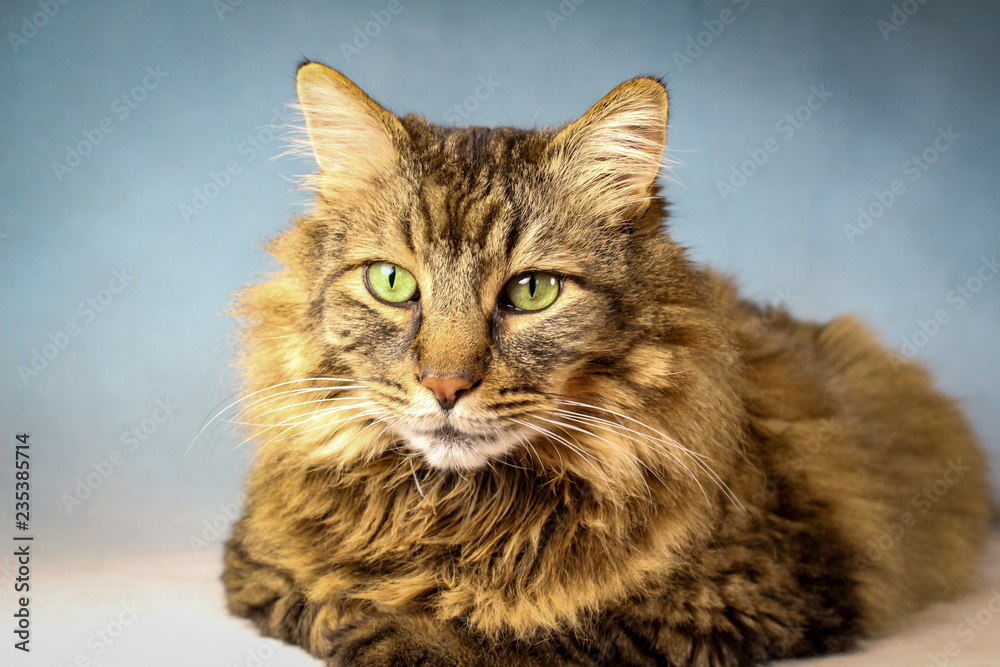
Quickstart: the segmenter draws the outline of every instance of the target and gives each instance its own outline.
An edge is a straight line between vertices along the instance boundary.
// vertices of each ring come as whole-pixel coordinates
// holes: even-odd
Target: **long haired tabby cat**
[[[264,633],[299,644],[330,665],[688,665],[741,666],[848,649],[859,637],[887,631],[905,613],[958,592],[969,583],[991,511],[982,456],[958,407],[933,389],[925,371],[895,359],[853,318],[807,324],[740,300],[729,280],[693,263],[664,230],[665,205],[655,186],[665,145],[668,99],[661,81],[638,77],[615,88],[581,118],[558,130],[446,128],[388,112],[337,71],[311,62],[298,69],[297,90],[316,163],[316,208],[268,246],[287,269],[242,293],[238,312],[246,319],[243,417],[259,444],[244,515],[227,545],[224,579],[232,612],[253,619]]]

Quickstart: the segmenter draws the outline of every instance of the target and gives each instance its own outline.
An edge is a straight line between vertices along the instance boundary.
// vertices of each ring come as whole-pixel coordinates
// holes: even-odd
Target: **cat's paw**
[[[329,636],[333,649],[327,663],[327,667],[466,667],[476,663],[461,639],[445,628],[436,627],[433,622],[416,619],[403,619],[392,617],[363,617],[339,628]]]

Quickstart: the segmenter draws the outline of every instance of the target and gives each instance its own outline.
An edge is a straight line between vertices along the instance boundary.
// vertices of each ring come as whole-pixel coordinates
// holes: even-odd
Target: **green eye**
[[[387,262],[376,262],[369,265],[367,272],[367,286],[374,295],[384,301],[395,304],[414,300],[417,293],[417,285],[415,277],[407,270],[395,264]]]
[[[507,283],[505,290],[510,305],[519,310],[528,311],[539,311],[551,305],[559,295],[560,289],[560,281],[557,275],[544,272],[531,272],[516,277]]]

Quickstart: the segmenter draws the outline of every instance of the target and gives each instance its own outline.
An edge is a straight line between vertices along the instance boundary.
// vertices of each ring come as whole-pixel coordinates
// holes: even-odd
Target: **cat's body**
[[[666,97],[659,81],[638,78],[617,88],[581,119],[560,132],[442,128],[412,116],[396,120],[333,70],[311,63],[299,71],[299,93],[320,172],[317,211],[274,241],[271,250],[289,270],[245,292],[240,310],[247,319],[245,414],[261,444],[248,485],[246,513],[227,546],[225,581],[232,611],[335,665],[739,665],[846,649],[859,637],[886,631],[907,611],[959,591],[969,583],[990,511],[982,458],[959,410],[933,390],[923,370],[890,357],[857,322],[843,317],[821,327],[741,302],[729,281],[692,264],[661,228],[665,214],[654,184],[665,141]]]

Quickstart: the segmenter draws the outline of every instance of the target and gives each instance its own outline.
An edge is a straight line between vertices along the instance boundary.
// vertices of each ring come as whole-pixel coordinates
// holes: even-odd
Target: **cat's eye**
[[[371,293],[378,298],[391,304],[402,304],[408,302],[415,301],[417,297],[417,282],[412,273],[398,265],[389,262],[379,261],[369,265],[366,274],[366,284]]]
[[[538,311],[548,307],[555,301],[560,292],[560,280],[557,275],[545,272],[530,272],[515,277],[508,282],[505,288],[505,293],[507,305],[521,311]]]

